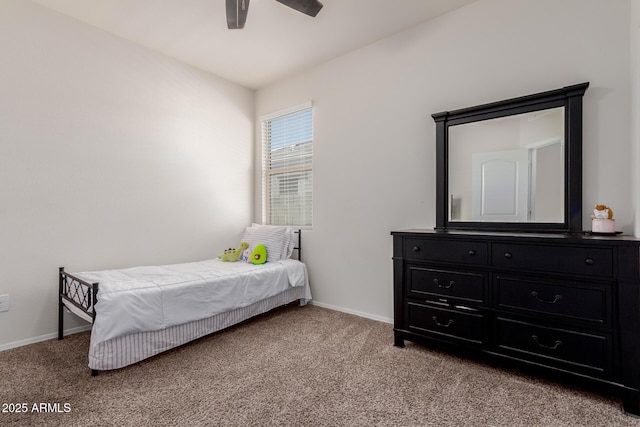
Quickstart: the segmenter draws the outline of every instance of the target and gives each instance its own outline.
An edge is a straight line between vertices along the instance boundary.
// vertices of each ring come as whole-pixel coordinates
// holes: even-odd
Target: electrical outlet
[[[9,295],[7,294],[3,294],[5,295],[0,295],[0,312],[4,312],[9,310]]]

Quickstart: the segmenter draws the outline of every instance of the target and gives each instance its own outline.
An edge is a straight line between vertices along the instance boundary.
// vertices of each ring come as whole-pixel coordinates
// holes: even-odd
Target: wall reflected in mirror
[[[565,186],[564,107],[549,109],[462,124],[448,127],[448,169],[449,221],[478,222],[519,222],[560,223],[564,221]]]

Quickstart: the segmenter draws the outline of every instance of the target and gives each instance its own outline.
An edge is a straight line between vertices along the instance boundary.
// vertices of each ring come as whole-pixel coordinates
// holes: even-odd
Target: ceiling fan
[[[228,29],[243,29],[247,16],[250,0],[226,0],[226,10]],[[275,0],[287,6],[312,17],[315,17],[324,5],[319,0]]]

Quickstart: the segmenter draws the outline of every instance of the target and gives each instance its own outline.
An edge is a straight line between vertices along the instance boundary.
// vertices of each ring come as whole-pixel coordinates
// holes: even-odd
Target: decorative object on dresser
[[[615,219],[613,219],[613,210],[609,207],[605,205],[596,205],[593,212],[592,219],[592,233],[597,234],[607,234],[612,235],[616,234],[615,225]]]
[[[624,236],[614,237],[559,234],[470,232],[456,231],[411,230],[393,232],[394,294],[394,322],[395,346],[404,347],[404,339],[427,345],[440,344],[502,361],[507,361],[579,379],[605,393],[621,393],[626,413],[640,415],[640,267],[640,240]]]

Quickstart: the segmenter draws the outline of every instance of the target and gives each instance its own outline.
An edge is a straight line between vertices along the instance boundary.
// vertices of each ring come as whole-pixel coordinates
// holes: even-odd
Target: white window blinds
[[[263,166],[263,220],[265,224],[279,225],[312,226],[312,169],[313,147],[313,112],[310,103],[262,118]]]

